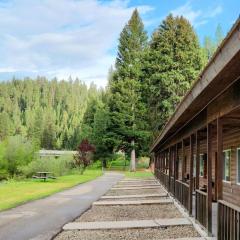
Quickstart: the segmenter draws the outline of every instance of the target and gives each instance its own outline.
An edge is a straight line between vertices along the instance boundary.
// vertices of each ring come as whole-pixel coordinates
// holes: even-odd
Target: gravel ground
[[[167,196],[165,197],[146,197],[130,198],[123,198],[107,199],[99,199],[99,201],[132,201],[147,200],[157,200],[166,199],[167,197]]]
[[[173,204],[153,204],[151,205],[130,205],[132,206],[127,205],[121,206],[123,205],[111,206],[94,206],[78,218],[76,221],[86,222],[95,221],[111,221],[134,220],[151,219],[164,218],[173,218],[182,217],[181,213],[177,209]]]
[[[111,190],[106,193],[107,196],[114,196],[125,195],[129,195],[146,194],[155,194],[164,193],[164,192],[161,188],[158,188],[154,189],[142,189],[126,190]]]
[[[76,231],[78,230],[72,231],[65,231],[59,234],[54,240],[146,240],[146,239],[150,240],[154,240],[170,238],[174,239],[186,237],[199,237],[198,233],[194,229],[193,227],[189,226],[176,226],[178,227],[158,228],[133,229],[115,230],[86,230]]]

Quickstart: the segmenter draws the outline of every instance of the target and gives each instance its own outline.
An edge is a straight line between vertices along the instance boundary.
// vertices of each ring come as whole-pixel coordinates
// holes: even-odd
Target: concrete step
[[[117,199],[132,198],[144,198],[159,197],[167,197],[168,195],[167,193],[164,193],[160,194],[142,194],[132,195],[128,195],[112,196],[102,196],[101,199]]]
[[[162,189],[161,187],[157,185],[158,186],[145,186],[131,187],[114,187],[110,189],[112,190],[130,190],[145,189]]]
[[[94,206],[98,206],[115,205],[141,205],[158,204],[169,204],[174,202],[169,198],[168,199],[152,200],[136,200],[120,201],[97,201],[93,203]]]
[[[206,238],[202,237],[192,237],[188,238],[178,238],[175,240],[206,240]],[[163,239],[166,240],[174,240],[172,239]]]
[[[141,179],[139,180],[120,180],[119,183],[130,183],[137,182],[135,183],[142,182],[150,182],[148,183],[154,182],[158,182],[158,181],[154,179],[150,180],[145,180]]]
[[[135,185],[137,184],[133,185],[119,184],[115,185],[114,188],[131,187],[146,187],[151,186],[149,187],[156,186],[156,187],[159,186],[160,187],[162,185],[158,184],[139,184]]]
[[[191,222],[186,218],[174,218],[170,219],[164,219],[144,220],[123,221],[113,221],[93,222],[72,222],[65,225],[63,227],[64,230],[88,230],[109,229],[120,229],[139,228],[160,227],[181,226],[187,225],[191,225]]]

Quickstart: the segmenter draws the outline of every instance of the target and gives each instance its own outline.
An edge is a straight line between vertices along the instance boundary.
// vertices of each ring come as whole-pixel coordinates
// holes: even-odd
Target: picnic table
[[[32,177],[35,179],[43,179],[45,181],[48,179],[55,179],[57,178],[49,174],[52,174],[52,172],[47,172],[41,171],[43,172],[37,172],[35,176]]]

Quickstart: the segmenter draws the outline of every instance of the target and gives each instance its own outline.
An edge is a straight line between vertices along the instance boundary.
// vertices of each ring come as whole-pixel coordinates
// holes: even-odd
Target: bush
[[[148,157],[141,157],[138,159],[137,166],[139,168],[149,168],[149,164],[150,158]]]
[[[70,169],[72,169],[73,160],[73,156],[69,155],[64,155],[58,158],[50,157],[38,158],[34,160],[28,165],[21,168],[22,173],[27,177],[31,177],[36,174],[36,172],[44,171],[51,172],[56,176],[60,176],[64,175],[70,171]]]
[[[21,136],[10,136],[12,137],[8,137],[5,141],[0,144],[0,169],[3,169],[9,173],[12,177],[16,174],[18,173],[18,169],[21,167],[30,163],[34,157],[34,148],[31,142],[29,141],[25,138]]]
[[[0,169],[0,181],[5,180],[7,180],[9,176],[8,172],[6,172],[8,171],[4,169]]]

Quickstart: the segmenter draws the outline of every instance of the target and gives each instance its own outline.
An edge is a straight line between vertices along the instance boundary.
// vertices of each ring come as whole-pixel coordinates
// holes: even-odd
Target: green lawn
[[[151,177],[153,176],[152,172],[148,171],[137,171],[135,172],[125,172],[125,176],[129,178],[146,178]]]
[[[14,207],[25,202],[41,198],[71,187],[75,185],[89,181],[94,179],[103,173],[99,170],[86,170],[83,175],[76,174],[63,176],[59,177],[55,180],[49,180],[45,182],[41,180],[33,180],[33,179],[17,181],[13,180],[1,183],[0,184],[0,210],[3,210]]]

